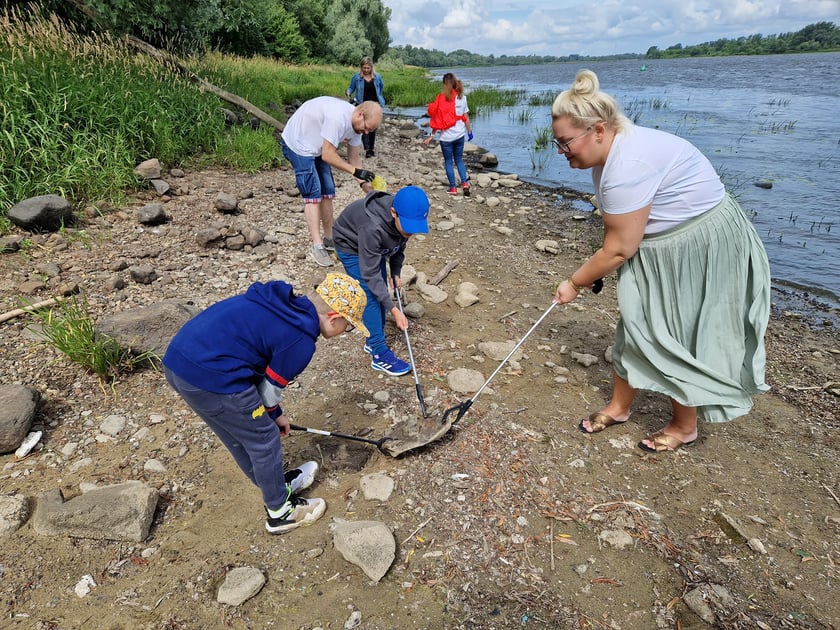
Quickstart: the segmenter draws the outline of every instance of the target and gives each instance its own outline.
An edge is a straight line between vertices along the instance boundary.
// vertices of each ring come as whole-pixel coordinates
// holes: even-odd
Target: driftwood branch
[[[459,259],[455,259],[447,263],[436,275],[428,284],[434,285],[438,285],[442,280],[446,278],[451,271],[460,263]]]
[[[203,89],[234,105],[243,109],[255,117],[281,131],[284,129],[284,124],[263,111],[244,99],[212,84],[197,75],[184,66],[173,56],[129,34],[125,39],[129,45],[153,57],[166,66],[172,68],[198,85]]]
[[[132,47],[153,57],[163,65],[172,69],[185,76],[205,90],[234,105],[243,109],[260,120],[282,131],[285,125],[244,99],[211,84],[191,71],[180,63],[175,57],[134,36],[126,35],[126,42]],[[69,3],[103,29],[107,31],[107,25],[97,12],[81,0],[68,0]]]
[[[55,297],[20,308],[9,311],[0,315],[0,323],[5,322],[36,310],[57,304],[64,299],[61,297]]]

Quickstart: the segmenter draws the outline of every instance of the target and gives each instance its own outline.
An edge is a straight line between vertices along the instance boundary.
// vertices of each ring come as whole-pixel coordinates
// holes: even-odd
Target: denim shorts
[[[335,198],[335,185],[330,165],[323,161],[320,156],[316,157],[301,156],[292,151],[281,139],[281,146],[283,154],[292,166],[294,170],[296,181],[296,185],[305,203],[319,203],[322,198]]]

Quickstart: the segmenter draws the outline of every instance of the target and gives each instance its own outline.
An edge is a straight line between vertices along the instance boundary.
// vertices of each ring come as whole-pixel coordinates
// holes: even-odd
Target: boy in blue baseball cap
[[[359,281],[367,296],[367,303],[363,315],[363,323],[370,333],[363,349],[372,356],[371,367],[393,376],[400,376],[410,372],[410,365],[397,357],[387,345],[384,332],[386,313],[390,311],[399,330],[406,331],[409,321],[392,300],[391,285],[398,290],[402,288],[400,274],[405,257],[404,252],[409,238],[414,234],[428,234],[429,201],[425,192],[417,186],[402,187],[396,194],[372,191],[364,198],[349,204],[340,215],[334,225],[335,250],[348,275]],[[390,272],[391,283],[386,265]]]

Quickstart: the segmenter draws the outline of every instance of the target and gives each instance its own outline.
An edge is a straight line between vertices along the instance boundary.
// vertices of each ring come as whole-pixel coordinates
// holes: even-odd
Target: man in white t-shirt
[[[312,241],[311,254],[317,264],[326,267],[334,265],[330,252],[334,250],[332,230],[333,226],[333,202],[335,187],[331,167],[350,173],[358,180],[365,193],[370,192],[374,173],[361,168],[360,147],[362,143],[361,136],[377,129],[382,119],[382,108],[377,102],[368,101],[356,106],[334,97],[324,96],[311,99],[302,104],[288,120],[281,135],[282,152],[294,169],[297,186],[304,200],[304,214]],[[346,161],[339,155],[338,148],[345,141],[348,145]]]

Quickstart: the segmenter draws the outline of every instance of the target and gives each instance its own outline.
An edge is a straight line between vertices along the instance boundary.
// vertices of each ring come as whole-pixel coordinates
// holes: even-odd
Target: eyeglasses
[[[344,320],[346,325],[343,332],[350,332],[355,329],[355,325],[350,322],[347,318],[343,316],[339,313],[335,311],[331,311],[327,313],[327,317],[337,316]]]
[[[557,139],[556,138],[552,139],[552,144],[556,147],[558,151],[565,154],[570,152],[570,145],[576,140],[584,136],[589,134],[593,129],[593,127],[588,127],[583,133],[569,140],[564,142]]]

